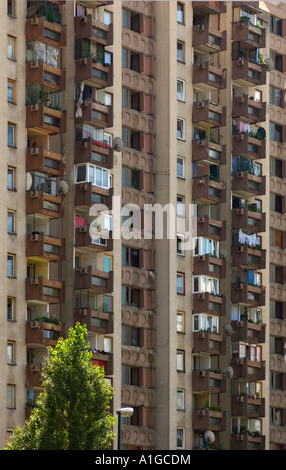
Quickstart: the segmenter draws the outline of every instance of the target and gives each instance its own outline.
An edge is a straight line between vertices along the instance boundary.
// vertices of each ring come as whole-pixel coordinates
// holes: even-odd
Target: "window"
[[[178,2],[177,5],[177,22],[183,24],[184,22],[184,8],[183,4]]]
[[[182,157],[177,157],[177,177],[180,178],[185,178],[185,159]]]
[[[14,407],[15,409],[15,385],[9,384],[7,386],[7,408],[13,409]]]
[[[199,331],[201,330],[206,331],[210,331],[213,333],[218,333],[219,331],[219,318],[220,317],[203,314],[196,314],[192,316],[193,322],[193,332]]]
[[[15,14],[15,0],[7,0],[7,13],[9,16],[13,16],[14,18]]]
[[[122,345],[124,345],[140,347],[140,328],[135,328],[122,325]]]
[[[218,295],[219,293],[219,283],[218,279],[210,278],[203,276],[194,276],[193,279],[193,293],[202,293],[207,292],[214,295]]]
[[[185,292],[185,274],[183,273],[177,272],[177,293],[180,294],[184,294]]]
[[[184,251],[184,235],[178,234],[177,235],[177,254],[183,256],[184,256],[185,252]]]
[[[182,62],[184,62],[184,49],[185,51],[184,43],[180,41],[177,41],[177,61]]]
[[[140,178],[140,171],[126,167],[122,166],[122,184],[123,186],[132,187],[137,189],[139,188]]]
[[[80,165],[76,166],[76,183],[89,182],[96,186],[108,189],[111,187],[111,179],[110,172],[104,168],[88,164],[87,165],[83,164],[85,165]]]
[[[177,100],[181,101],[185,101],[185,82],[182,80],[177,80]]]
[[[278,71],[283,72],[283,62],[282,55],[276,53],[272,51],[270,51],[270,58],[273,60],[274,64],[274,69]]]
[[[8,341],[7,344],[7,364],[14,364],[15,362],[15,345],[14,341]]]
[[[217,258],[219,257],[219,242],[214,240],[203,237],[199,237],[195,239],[194,257],[195,256],[199,255],[200,256],[204,255],[209,254]]]
[[[271,87],[270,85],[269,90],[269,99],[270,103],[277,106],[282,107],[282,90],[277,88]]]
[[[184,140],[185,138],[185,121],[182,119],[178,118],[177,121],[177,138],[181,140]]]
[[[282,126],[274,123],[272,122],[271,121],[269,125],[270,135],[270,140],[280,142],[282,142]]]
[[[177,410],[181,410],[179,411],[185,410],[185,390],[183,389],[177,389]]]
[[[126,247],[123,246],[122,249],[122,265],[125,266],[139,267],[140,265],[140,261],[139,263],[140,257],[139,250],[134,248]]]
[[[282,169],[283,163],[282,165],[282,160],[270,157],[270,175],[273,176],[282,177]]]
[[[177,215],[180,216],[184,216],[185,214],[184,201],[184,197],[182,196],[177,196]]]
[[[14,123],[8,122],[8,134],[7,138],[8,142],[7,142],[9,147],[15,147],[15,129],[16,127]]]
[[[104,10],[104,24],[109,25],[112,23],[112,13],[108,12],[109,11]]]
[[[7,189],[11,190],[15,190],[15,168],[12,167],[8,167],[7,174]]]
[[[12,36],[8,35],[7,42],[7,58],[11,60],[15,60],[15,54],[16,38]]]
[[[177,371],[179,371],[183,372],[185,369],[185,351],[183,350],[177,350]]]
[[[185,312],[183,311],[177,311],[177,332],[180,333],[184,333],[185,331]]]
[[[8,209],[7,218],[7,232],[13,234],[15,234],[15,215],[16,215],[15,211],[9,210]]]
[[[272,16],[271,15],[269,22],[270,32],[282,36],[282,19]]]
[[[13,254],[9,254],[8,252],[7,257],[7,276],[10,277],[15,277],[15,255]]]
[[[7,299],[7,321],[15,321],[15,307],[16,299],[13,297],[8,296]]]
[[[179,450],[185,449],[185,429],[183,428],[177,428],[177,449],[181,449]]]
[[[104,270],[105,272],[109,272],[113,270],[113,257],[110,255],[104,255]]]
[[[15,90],[16,84],[15,80],[9,79],[8,78],[7,87],[7,98],[8,102],[16,104],[15,103]]]

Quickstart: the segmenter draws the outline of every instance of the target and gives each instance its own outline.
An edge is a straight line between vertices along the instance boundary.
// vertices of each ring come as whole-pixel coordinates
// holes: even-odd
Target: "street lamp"
[[[118,450],[122,449],[121,448],[121,417],[130,417],[133,415],[134,409],[130,407],[124,407],[116,410],[116,412],[118,416]]]

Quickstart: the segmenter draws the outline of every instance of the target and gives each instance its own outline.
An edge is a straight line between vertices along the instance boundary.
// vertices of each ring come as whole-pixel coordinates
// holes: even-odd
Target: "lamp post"
[[[121,417],[130,417],[133,415],[134,409],[130,407],[124,407],[116,410],[116,412],[118,416],[118,450],[121,450]]]

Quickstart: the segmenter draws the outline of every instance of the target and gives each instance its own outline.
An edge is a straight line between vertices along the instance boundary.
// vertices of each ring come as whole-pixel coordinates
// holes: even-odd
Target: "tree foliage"
[[[29,419],[22,428],[17,427],[10,442],[6,446],[5,450],[104,450],[109,449],[114,439],[114,434],[112,430],[115,420],[113,416],[109,414],[109,407],[112,396],[112,387],[104,380],[104,372],[102,368],[92,365],[90,348],[86,341],[87,331],[85,327],[77,323],[74,328],[69,329],[69,336],[66,340],[60,338],[55,348],[51,349],[43,365],[43,372],[42,376],[43,390]]]

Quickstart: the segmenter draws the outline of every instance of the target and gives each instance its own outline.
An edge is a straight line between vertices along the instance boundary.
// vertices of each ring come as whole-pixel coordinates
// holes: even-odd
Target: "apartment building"
[[[133,407],[133,416],[122,419],[121,447],[128,450],[196,450],[210,447],[229,450],[284,450],[286,445],[285,280],[285,138],[286,5],[282,2],[98,1],[2,0],[1,34],[4,46],[1,53],[3,93],[2,124],[2,249],[1,299],[7,310],[1,317],[0,444],[3,448],[16,426],[27,420],[41,390],[41,365],[47,352],[77,321],[87,326],[93,364],[104,367],[106,378],[114,388],[112,412],[124,406]],[[146,205],[175,209],[167,214],[146,214]],[[195,227],[194,244],[189,244],[191,222]],[[155,230],[163,224],[163,238]],[[169,227],[175,236],[167,236]]]

